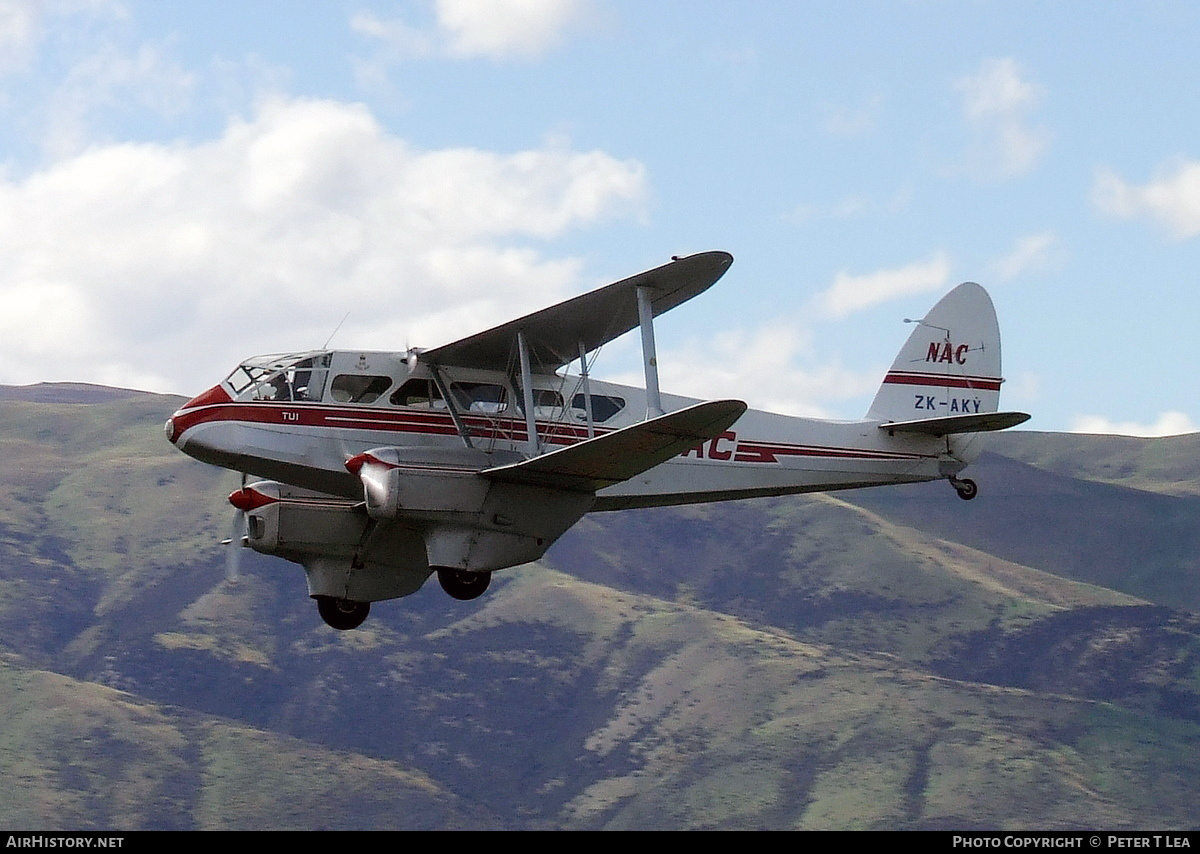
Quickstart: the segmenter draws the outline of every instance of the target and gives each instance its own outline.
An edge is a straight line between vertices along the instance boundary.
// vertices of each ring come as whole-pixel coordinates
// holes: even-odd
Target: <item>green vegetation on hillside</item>
[[[963,503],[943,484],[587,516],[540,563],[501,573],[480,601],[454,602],[433,584],[405,599],[377,604],[361,630],[338,634],[318,620],[298,566],[247,552],[241,583],[225,583],[220,539],[227,534],[234,476],[189,461],[163,440],[161,426],[178,399],[142,394],[115,398],[85,388],[93,403],[0,399],[0,823],[43,829],[236,828],[1184,828],[1192,826],[1200,783],[1200,600],[1200,473],[1188,463],[1190,443],[1011,433],[977,466],[981,497]]]

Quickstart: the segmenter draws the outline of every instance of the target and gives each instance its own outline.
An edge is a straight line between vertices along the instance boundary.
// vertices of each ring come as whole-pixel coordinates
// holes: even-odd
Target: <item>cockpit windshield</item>
[[[236,399],[245,400],[308,402],[319,401],[323,395],[332,353],[324,352],[309,352],[297,354],[279,354],[254,357],[242,363],[225,379]]]

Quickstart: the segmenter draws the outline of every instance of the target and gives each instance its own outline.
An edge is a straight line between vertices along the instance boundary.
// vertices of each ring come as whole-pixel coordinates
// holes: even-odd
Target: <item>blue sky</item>
[[[1194,3],[974,2],[626,2],[618,0],[413,0],[409,2],[111,2],[107,0],[0,0],[0,382],[91,381],[188,394],[207,388],[246,355],[320,347],[345,317],[332,345],[381,349],[435,345],[690,252],[723,248],[737,260],[715,289],[660,320],[657,328],[664,389],[702,397],[739,396],[758,408],[839,418],[859,418],[910,327],[904,325],[960,280],[977,280],[992,292],[1004,336],[1004,406],[1034,413],[1031,429],[1158,434],[1193,431],[1200,423],[1193,327],[1200,316],[1200,118],[1200,6]],[[602,376],[637,380],[636,340],[607,346],[595,370]]]

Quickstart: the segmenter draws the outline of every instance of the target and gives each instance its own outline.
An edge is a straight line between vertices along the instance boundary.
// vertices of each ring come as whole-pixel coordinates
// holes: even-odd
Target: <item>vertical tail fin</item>
[[[1000,336],[994,306],[985,288],[968,281],[956,287],[940,300],[916,326],[886,375],[866,417],[873,420],[901,422],[997,412],[999,406],[999,391],[1002,382]]]

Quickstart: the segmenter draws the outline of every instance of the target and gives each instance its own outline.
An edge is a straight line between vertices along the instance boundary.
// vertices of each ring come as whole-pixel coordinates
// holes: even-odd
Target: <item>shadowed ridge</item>
[[[0,400],[12,400],[30,402],[60,404],[90,404],[105,403],[147,395],[153,395],[153,392],[111,387],[87,383],[65,382],[46,382],[21,386],[0,385]]]

